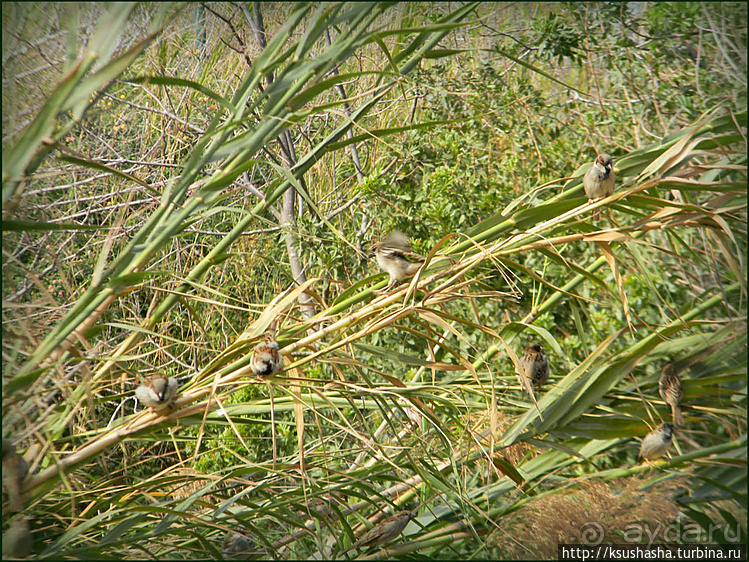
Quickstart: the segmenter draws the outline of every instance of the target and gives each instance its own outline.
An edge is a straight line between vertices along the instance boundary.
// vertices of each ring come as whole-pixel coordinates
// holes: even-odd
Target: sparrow
[[[659,383],[659,394],[667,404],[671,407],[673,424],[677,426],[684,426],[684,419],[680,409],[680,402],[683,395],[683,383],[673,364],[667,364],[664,368]]]
[[[3,559],[10,558],[24,558],[31,554],[33,544],[33,540],[30,531],[29,518],[23,515],[14,519],[2,536],[2,551]]]
[[[643,439],[641,444],[638,459],[650,460],[658,458],[664,455],[670,446],[672,442],[674,427],[672,423],[665,423],[660,426],[646,435]]]
[[[144,406],[155,408],[168,404],[175,398],[178,386],[178,382],[176,378],[172,377],[168,378],[162,375],[157,375],[147,380],[136,388],[135,394],[138,399]]]
[[[416,517],[416,513],[405,510],[397,513],[385,519],[371,529],[352,545],[340,554],[343,554],[355,548],[361,549],[367,547],[380,545],[389,542],[398,537],[408,524],[410,520]]]
[[[255,544],[253,540],[244,534],[245,528],[241,526],[236,529],[242,532],[228,532],[225,537],[222,545],[221,552],[222,556],[228,558],[243,558],[243,554],[255,551]]]
[[[14,447],[8,440],[3,440],[2,447],[2,480],[9,497],[10,510],[16,512],[23,510],[22,482],[28,473],[29,468],[27,463],[23,457],[16,452]]]
[[[376,258],[379,267],[390,275],[389,284],[384,288],[374,292],[378,293],[384,293],[396,284],[404,279],[412,276],[420,269],[424,262],[424,257],[414,253],[404,233],[396,230],[387,235],[383,240],[372,245],[372,253]]]
[[[614,191],[615,178],[615,174],[613,170],[613,161],[611,156],[607,154],[601,154],[596,159],[593,164],[584,175],[583,180],[584,191],[589,200],[597,199],[611,195]]]
[[[406,407],[405,412],[411,423],[417,427],[422,431],[424,430],[424,425],[423,414],[417,408],[413,407]]]
[[[251,370],[258,376],[263,377],[271,376],[282,370],[283,366],[283,360],[279,352],[279,346],[275,339],[276,329],[273,323],[264,334],[264,340],[256,346],[253,351],[250,363]]]
[[[522,387],[528,392],[529,388],[523,378],[531,383],[533,387],[540,387],[548,381],[549,375],[549,361],[539,344],[534,343],[527,346],[524,357],[520,361],[523,368],[523,372],[518,374],[518,379]]]

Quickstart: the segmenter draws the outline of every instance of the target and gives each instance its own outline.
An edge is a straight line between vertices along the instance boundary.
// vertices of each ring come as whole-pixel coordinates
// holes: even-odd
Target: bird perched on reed
[[[659,394],[667,404],[671,407],[673,423],[677,426],[684,426],[684,419],[680,408],[680,404],[683,394],[683,383],[673,364],[667,364],[663,369],[659,382]]]
[[[399,536],[407,526],[410,520],[416,517],[416,513],[406,510],[397,513],[385,519],[368,531],[350,547],[344,550],[341,555],[353,549],[361,549],[373,546],[378,546],[390,542]]]
[[[601,154],[596,159],[593,164],[584,175],[583,180],[584,191],[589,200],[597,199],[611,195],[614,191],[615,179],[615,174],[613,170],[613,160],[611,156],[607,154]]]
[[[178,385],[177,379],[173,377],[168,378],[163,375],[157,375],[148,379],[136,388],[135,394],[139,401],[146,407],[157,408],[168,404],[176,397]]]
[[[424,258],[414,252],[404,233],[396,230],[387,235],[383,240],[372,245],[372,252],[375,257],[380,268],[391,276],[389,282],[385,288],[374,291],[379,294],[386,292],[398,282],[412,276],[420,269],[424,262]]]
[[[239,526],[236,532],[232,531],[227,533],[222,544],[221,553],[223,557],[233,559],[244,559],[247,553],[254,552],[256,548],[254,541],[246,535],[244,527]]]
[[[673,424],[666,422],[646,435],[643,439],[639,453],[639,459],[644,460],[652,460],[663,456],[667,451],[672,443],[674,428]]]
[[[3,485],[8,494],[10,510],[16,512],[23,511],[22,482],[27,475],[29,469],[28,464],[23,457],[16,452],[14,447],[8,439],[3,439],[2,446],[2,479]]]
[[[266,377],[271,376],[281,371],[283,367],[283,360],[279,351],[279,346],[275,338],[277,332],[275,320],[266,330],[263,336],[263,341],[256,346],[253,351],[250,363],[250,367],[255,374],[260,377]]]
[[[533,343],[528,345],[523,356],[520,360],[522,368],[522,372],[518,372],[518,379],[521,385],[533,397],[532,387],[540,387],[548,381],[549,375],[549,362],[547,357],[538,343]]]

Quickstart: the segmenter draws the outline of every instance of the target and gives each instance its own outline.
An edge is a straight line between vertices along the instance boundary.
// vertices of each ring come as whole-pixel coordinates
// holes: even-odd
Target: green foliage
[[[685,34],[692,37],[695,33],[696,25],[702,17],[702,6],[695,2],[678,3],[657,5],[645,13],[643,19],[648,27],[650,34],[659,39],[667,38],[673,39]]]
[[[539,57],[543,59],[557,59],[557,63],[561,65],[564,59],[568,58],[573,62],[579,62],[582,57],[580,53],[582,46],[582,35],[577,28],[563,20],[555,13],[550,13],[536,21],[538,32],[537,45]]]
[[[705,529],[714,520],[746,537],[746,94],[744,5],[653,4],[640,14],[628,4],[482,5],[357,4],[262,4],[267,46],[261,50],[247,18],[257,6],[204,5],[210,49],[204,58],[195,46],[197,6],[112,8],[63,6],[60,10],[76,57],[78,33],[119,24],[92,42],[103,54],[53,78],[29,118],[13,95],[3,96],[9,126],[32,119],[4,141],[4,217],[43,223],[48,228],[15,227],[4,232],[3,435],[33,462],[26,503],[38,558],[219,558],[223,536],[241,524],[257,543],[248,558],[354,557],[515,558],[557,555],[497,541],[494,531],[512,529],[516,545],[533,545],[522,529],[539,533],[538,513],[544,514],[550,545],[562,535],[580,543],[580,527],[564,527],[565,520],[591,521],[589,506],[605,511],[606,541],[620,542],[624,524],[663,526],[686,518]],[[686,426],[657,467],[635,464],[639,438],[671,415],[656,390],[662,367],[674,361],[683,377]],[[370,292],[386,278],[366,256],[371,242],[393,229],[402,229],[429,264],[381,297]],[[341,554],[386,510],[414,509],[418,516],[386,550]],[[540,342],[551,359],[551,381],[530,400],[517,382],[515,356],[530,342]],[[613,153],[618,180],[615,196],[591,206],[583,199],[580,177],[598,152]],[[132,391],[140,380],[158,373],[179,378],[178,404],[157,413],[136,410]],[[248,370],[249,356],[274,318],[287,369],[278,377],[259,381]],[[21,92],[37,51],[20,46],[8,55],[9,92]],[[48,27],[25,20],[45,10],[3,5],[3,16],[31,37]],[[311,501],[335,490],[348,496],[325,510]],[[611,511],[602,502],[630,498]],[[97,230],[68,230],[75,222]]]

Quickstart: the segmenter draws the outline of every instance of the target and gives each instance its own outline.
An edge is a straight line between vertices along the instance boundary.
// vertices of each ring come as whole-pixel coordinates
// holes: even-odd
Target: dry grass
[[[283,223],[248,186],[268,195],[282,178],[267,163],[283,161],[272,135],[255,126],[262,104],[228,126],[265,150],[247,174],[208,189],[203,171],[240,169],[211,160],[180,175],[196,136],[220,110],[217,103],[190,88],[118,80],[93,101],[80,124],[58,139],[59,152],[76,151],[92,163],[110,165],[148,184],[48,157],[18,196],[17,219],[102,226],[102,231],[21,230],[4,233],[4,431],[32,463],[28,500],[36,553],[44,558],[204,558],[216,555],[223,533],[241,524],[263,541],[264,558],[318,558],[390,509],[419,510],[406,539],[423,557],[436,558],[449,543],[447,557],[468,558],[492,528],[494,553],[501,558],[556,558],[558,543],[623,542],[627,530],[662,528],[680,519],[675,491],[686,484],[699,499],[704,466],[641,491],[646,480],[624,478],[608,484],[570,466],[589,434],[598,441],[595,457],[625,458],[636,447],[618,447],[618,414],[646,420],[645,406],[631,400],[628,374],[652,390],[653,374],[667,354],[693,366],[687,377],[693,417],[704,421],[685,451],[745,434],[745,355],[745,326],[744,273],[731,251],[746,247],[745,181],[745,163],[724,160],[745,132],[745,125],[710,125],[699,146],[683,131],[680,143],[639,150],[626,125],[631,116],[606,103],[606,125],[587,137],[618,147],[619,176],[630,182],[606,205],[644,219],[642,228],[625,219],[621,232],[594,232],[566,206],[576,187],[552,175],[568,176],[579,164],[580,134],[572,135],[563,153],[533,121],[538,109],[527,96],[489,104],[468,104],[454,116],[479,108],[527,121],[532,143],[521,143],[526,128],[480,113],[490,136],[427,137],[396,130],[439,102],[443,83],[427,76],[401,84],[357,120],[354,135],[379,130],[387,134],[355,143],[366,157],[364,188],[344,148],[324,139],[345,120],[331,85],[288,121],[299,157],[322,156],[310,171],[283,164],[308,185],[316,213],[300,206],[298,221],[283,229],[296,235],[310,284],[301,286],[325,300],[317,333],[298,310],[285,310],[302,289],[288,290],[290,254],[279,237]],[[338,72],[360,74],[343,83],[354,109],[392,63],[382,54],[380,39],[393,53],[408,52],[416,28],[450,6],[436,6],[425,17],[417,4],[404,3],[386,12],[377,27],[409,30],[364,43],[351,58],[321,39],[290,58],[280,52],[267,66],[252,63],[261,55],[238,4],[207,5],[208,37],[216,39],[211,59],[201,60],[193,45],[197,6],[187,6],[129,73],[188,78],[229,96],[247,76],[266,84],[262,68],[275,69],[279,84],[299,85],[298,76],[325,76],[327,61],[342,59]],[[464,220],[486,219],[473,230],[459,229],[434,252],[451,267],[419,278],[420,286],[373,299],[361,280],[377,271],[374,262],[357,261],[354,250],[398,216],[419,227],[434,219],[408,195],[411,183],[437,186],[431,151],[447,185],[432,203],[459,203],[505,184],[518,195],[533,188],[533,196]],[[508,350],[529,336],[555,343],[553,381],[545,427],[523,413],[532,406],[515,380]],[[278,339],[295,368],[267,385],[249,379],[243,362],[275,308],[286,311]],[[611,240],[633,309],[650,296],[662,299],[660,316],[643,306],[640,331],[605,341],[626,294],[603,290],[611,277],[596,257],[601,240]],[[131,393],[140,379],[163,372],[180,380],[182,401],[168,420],[137,409]],[[447,38],[440,47],[494,48],[509,6],[498,6]],[[469,81],[450,90],[449,103],[483,93],[458,66],[472,65],[478,77],[485,62],[508,74],[515,65],[499,54],[483,59],[463,54],[460,60],[423,59]],[[46,77],[64,61],[48,59],[27,99],[4,96],[3,107],[15,111],[4,138],[6,146],[47,94]],[[118,262],[118,252],[136,275],[116,282],[117,298],[98,290],[99,265]],[[729,318],[730,354],[723,334],[696,325],[724,319],[711,309],[712,287],[722,288]],[[39,50],[21,60],[26,40],[11,55],[4,78],[37,66]],[[264,7],[269,39],[295,8],[291,3]],[[708,512],[713,521],[746,520],[746,510],[726,501]],[[156,209],[171,197],[170,209],[195,209],[184,231]],[[161,233],[164,225],[174,231],[152,246],[124,246],[137,233]],[[730,488],[743,484],[721,478],[746,457],[739,454],[709,476]],[[122,45],[144,26],[150,6],[139,4]],[[333,489],[345,491],[349,499],[327,513],[322,498]],[[56,20],[37,47],[63,43]],[[555,116],[559,132],[576,125],[577,110]],[[308,22],[291,29],[289,40],[323,29]],[[39,376],[27,372],[50,356],[61,360]],[[2,10],[17,23],[27,8],[11,3]],[[652,251],[635,252],[629,236],[641,234]],[[520,5],[528,19],[554,8]],[[475,176],[459,162],[479,162],[493,154]],[[455,148],[477,154],[449,166]],[[97,307],[83,297],[90,286],[103,296]],[[531,154],[527,166],[508,162],[515,154]],[[694,299],[691,313],[680,310],[684,293]],[[676,265],[691,264],[680,278],[668,273]],[[33,353],[46,339],[56,354]],[[357,32],[338,21],[334,36]],[[45,489],[63,475],[62,493]],[[286,106],[268,121],[287,122]],[[11,83],[11,91],[25,89],[26,76]],[[665,184],[638,174],[649,167]],[[370,231],[360,227],[362,214],[373,220]],[[73,315],[74,305],[87,302],[93,306]],[[434,240],[420,234],[426,253]],[[665,176],[678,161],[679,177]],[[704,172],[713,165],[723,182]],[[559,84],[539,90],[556,96]],[[674,316],[682,324],[662,329]],[[453,193],[452,178],[466,189]],[[247,103],[263,99],[259,88]],[[593,251],[574,246],[587,240]],[[140,251],[142,266],[130,260]]]
[[[520,441],[510,446],[495,450],[494,457],[500,458],[505,460],[514,466],[518,466],[529,453],[532,453],[531,458],[536,455],[536,447],[524,441]],[[485,412],[472,417],[470,425],[475,435],[482,435],[482,444],[488,447],[492,444],[488,433],[491,423],[489,417]],[[500,439],[507,429],[516,421],[515,417],[506,414],[499,411],[495,422],[496,426],[493,433],[494,442]]]
[[[575,489],[538,498],[500,521],[502,534],[494,538],[504,558],[515,559],[557,559],[557,544],[576,544],[622,543],[633,540],[640,532],[647,541],[648,533],[658,533],[677,519],[679,511],[675,498],[676,491],[684,485],[686,478],[671,478],[644,489],[639,488],[644,480],[639,477],[633,477],[611,484],[600,481],[586,481]]]

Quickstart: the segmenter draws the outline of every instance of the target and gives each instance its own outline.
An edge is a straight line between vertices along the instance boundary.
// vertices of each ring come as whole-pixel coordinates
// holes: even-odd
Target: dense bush
[[[602,540],[620,542],[627,525],[715,524],[746,539],[746,4],[474,4],[452,9],[443,4],[280,4],[53,6],[4,4],[3,183],[3,434],[30,463],[32,476],[24,482],[36,557],[218,558],[225,533],[241,524],[256,542],[249,557],[336,558],[386,510],[414,509],[418,516],[385,554],[450,558],[554,557],[556,552],[526,539],[523,530],[547,521],[546,541],[581,542],[583,521],[609,529]],[[669,361],[683,374],[686,427],[678,432],[668,460],[637,466],[638,439],[672,415],[658,394],[658,378]],[[430,263],[416,277],[379,297],[371,291],[387,283],[369,254],[371,243],[397,228]],[[531,340],[541,343],[552,362],[550,383],[531,400],[517,383],[517,357]],[[615,159],[618,191],[594,210],[583,197],[580,175],[604,151]],[[174,408],[154,414],[135,407],[134,387],[156,373],[179,378],[181,396]],[[262,382],[247,370],[251,351],[274,318],[287,370]],[[309,502],[335,489],[348,497],[325,510]],[[496,539],[511,528],[517,541]]]

